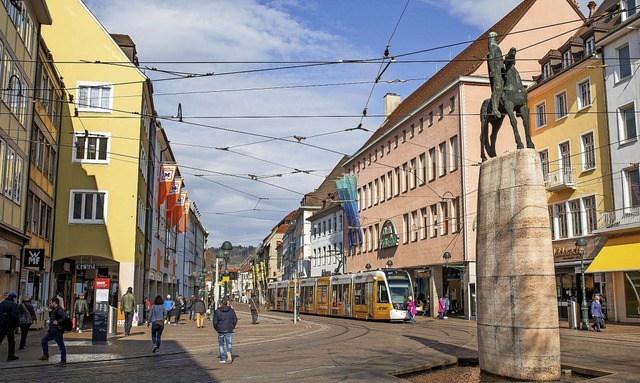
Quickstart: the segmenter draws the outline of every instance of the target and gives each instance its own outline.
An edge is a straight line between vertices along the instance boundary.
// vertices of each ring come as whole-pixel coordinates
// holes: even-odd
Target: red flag
[[[188,194],[187,192],[181,192],[179,196],[173,209],[172,215],[171,226],[174,226],[178,224],[184,212],[184,206],[187,200]]]
[[[177,165],[173,164],[167,164],[163,163],[160,167],[159,179],[158,194],[158,209],[166,199],[169,193],[177,171]]]
[[[191,201],[187,201],[185,204],[182,217],[178,225],[177,231],[178,233],[182,233],[186,232],[188,225],[190,209],[191,205]]]
[[[175,177],[174,181],[172,182],[170,190],[166,199],[166,214],[167,226],[170,227],[172,226],[171,223],[172,222],[171,217],[173,212],[173,208],[174,208],[180,194],[183,182],[181,177]]]

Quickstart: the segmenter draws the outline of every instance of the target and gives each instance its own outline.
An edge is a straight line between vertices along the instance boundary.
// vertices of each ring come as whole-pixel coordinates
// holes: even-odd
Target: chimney
[[[400,96],[396,94],[392,93],[387,93],[384,97],[384,115],[386,119],[397,107],[400,103]]]
[[[589,10],[589,13],[588,18],[592,18],[594,13],[597,6],[597,5],[595,1],[590,1],[587,6],[588,6]]]

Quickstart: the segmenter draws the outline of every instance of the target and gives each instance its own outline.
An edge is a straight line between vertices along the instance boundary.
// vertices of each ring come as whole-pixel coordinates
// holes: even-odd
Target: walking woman
[[[164,306],[164,301],[162,296],[158,295],[154,300],[154,304],[152,305],[148,316],[147,325],[151,324],[151,335],[152,339],[153,347],[152,353],[160,353],[161,338],[164,327],[165,321],[167,318],[167,312]]]
[[[31,325],[36,321],[36,314],[34,308],[32,304],[32,299],[30,295],[25,295],[22,300],[22,304],[18,305],[19,322],[19,326],[21,330],[21,338],[20,342],[19,349],[25,349],[27,336]]]

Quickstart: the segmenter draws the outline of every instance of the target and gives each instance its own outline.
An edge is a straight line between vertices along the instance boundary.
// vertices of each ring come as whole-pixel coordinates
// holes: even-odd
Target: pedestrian
[[[62,292],[60,291],[56,291],[56,297],[58,298],[59,302],[59,306],[64,310],[66,306],[65,307],[65,302],[63,297],[62,296]]]
[[[177,299],[176,299],[174,308],[175,312],[175,320],[174,325],[179,325],[181,315],[182,311],[184,308],[184,300],[182,295],[178,295]]]
[[[15,354],[15,330],[19,324],[19,315],[18,308],[15,301],[18,295],[14,292],[10,292],[0,305],[0,345],[6,336],[7,337],[8,345],[8,354],[7,361],[11,361],[19,359]]]
[[[82,333],[84,320],[85,317],[88,317],[89,313],[89,308],[86,300],[85,299],[85,294],[81,293],[76,301],[74,305],[74,310],[76,321],[76,325],[77,333]]]
[[[237,317],[235,311],[229,305],[229,298],[223,298],[220,307],[214,311],[213,326],[218,334],[218,340],[220,359],[220,363],[233,363],[232,344],[232,335],[237,323]],[[225,344],[226,346],[226,354],[225,351]]]
[[[448,295],[449,294],[445,294],[443,299],[445,304],[443,317],[445,318],[443,319],[448,319],[447,313],[449,312],[450,308],[450,301]]]
[[[412,296],[409,296],[408,299],[407,311],[408,311],[410,322],[412,325],[415,324],[415,316],[417,312],[416,304]]]
[[[54,340],[59,348],[61,361],[54,366],[61,367],[66,366],[67,357],[63,334],[64,334],[64,330],[62,322],[66,320],[70,320],[66,312],[59,303],[59,297],[52,297],[49,302],[50,313],[49,324],[49,329],[42,339],[41,343],[43,354],[38,360],[45,361],[49,360],[48,342]]]
[[[439,297],[438,302],[438,319],[444,319],[445,307],[445,302],[443,297]]]
[[[151,339],[153,344],[153,348],[152,353],[159,354],[160,352],[161,338],[164,327],[165,321],[167,317],[168,313],[165,307],[165,301],[163,301],[162,296],[158,295],[155,298],[152,306],[149,311],[147,322],[147,326],[151,325]]]
[[[195,321],[195,315],[194,304],[196,300],[196,298],[193,294],[189,300],[188,299],[187,305],[187,309],[189,312],[189,320],[194,321]]]
[[[259,300],[255,294],[256,293],[251,293],[251,297],[249,300],[250,309],[252,317],[252,324],[258,324],[258,315],[260,312],[259,308],[260,306]]]
[[[168,324],[171,322],[171,318],[173,307],[174,309],[175,304],[173,300],[171,300],[171,295],[167,295],[167,299],[164,302],[164,307],[166,311],[166,324]]]
[[[600,295],[595,295],[591,303],[590,310],[591,314],[594,319],[594,323],[591,327],[597,332],[601,332],[602,310],[600,299]]]
[[[121,313],[124,313],[125,319],[124,324],[124,328],[125,336],[130,336],[131,329],[136,306],[135,296],[134,296],[132,291],[132,287],[128,287],[127,292],[122,296],[120,309]]]
[[[193,308],[195,312],[196,323],[196,327],[199,328],[204,328],[204,318],[206,309],[205,306],[204,302],[199,296],[195,301],[193,305]]]
[[[32,298],[28,295],[24,295],[22,301],[18,306],[19,320],[19,325],[21,332],[21,337],[20,342],[19,349],[25,349],[26,345],[26,341],[29,330],[32,324],[37,321],[35,310],[32,303]]]
[[[149,312],[151,308],[152,304],[151,300],[147,297],[145,297],[144,302],[144,316],[143,320],[146,322],[148,318]]]

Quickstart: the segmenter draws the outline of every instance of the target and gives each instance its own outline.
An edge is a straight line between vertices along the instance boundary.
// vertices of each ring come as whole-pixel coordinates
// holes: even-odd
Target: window
[[[138,198],[138,202],[137,221],[137,226],[144,234],[145,230],[145,213],[146,211],[145,206],[141,198]]]
[[[380,197],[379,190],[379,182],[377,178],[373,183],[372,197],[373,201],[373,205],[377,205],[379,201],[379,195]]]
[[[427,213],[427,208],[421,208],[420,211],[420,220],[418,223],[420,234],[420,239],[426,239],[428,235],[427,228],[428,228]]]
[[[430,237],[434,239],[437,235],[438,215],[437,206],[438,205],[434,204],[430,206],[430,220],[429,224],[430,230]]]
[[[594,138],[593,131],[585,134],[581,136],[582,148],[582,158],[583,170],[590,170],[595,168],[595,151]]]
[[[70,213],[70,223],[102,224],[106,223],[105,217],[106,205],[106,192],[91,191],[85,190],[71,190]]]
[[[423,153],[419,155],[419,165],[418,181],[420,185],[422,185],[426,182],[427,176],[426,162],[426,158],[425,153]]]
[[[440,202],[440,207],[441,215],[440,220],[441,224],[440,229],[441,227],[441,235],[445,235],[448,234],[449,226],[449,221],[448,200],[447,200]]]
[[[380,184],[379,193],[379,200],[381,203],[385,201],[386,197],[386,192],[387,188],[386,183],[386,178],[384,174],[380,177],[379,186]]]
[[[590,86],[590,82],[591,81],[587,80],[582,82],[577,85],[577,95],[578,109],[582,109],[591,105]]]
[[[418,216],[418,211],[416,210],[411,213],[411,241],[414,242],[418,240],[419,225]]]
[[[409,215],[407,214],[403,214],[403,237],[402,235],[403,240],[403,244],[404,244],[408,243],[409,239],[408,232],[409,234]]]
[[[617,50],[617,54],[619,62],[619,66],[618,69],[619,71],[617,80],[619,81],[626,78],[632,74],[631,70],[631,66],[629,46],[627,45]]]
[[[556,120],[567,116],[568,112],[567,107],[567,99],[566,92],[558,93],[555,97],[555,102],[556,114],[555,112]]]
[[[566,208],[564,204],[558,204],[556,206],[559,234],[558,232],[559,238],[568,238],[568,220]]]
[[[459,153],[458,143],[458,139],[456,135],[449,140],[451,163],[451,171],[456,170],[458,169]]]
[[[562,67],[563,69],[569,67],[572,63],[572,58],[571,51],[567,51],[562,53]]]
[[[547,79],[552,76],[551,64],[549,63],[545,63],[542,67],[542,80]]]
[[[542,102],[544,103],[537,104],[535,107],[536,128],[539,128],[545,126],[547,122],[546,119],[546,103]]]
[[[455,96],[451,96],[449,102],[450,100],[450,106],[449,113],[451,113],[455,111]]]
[[[411,124],[410,128],[410,132],[409,137],[412,138],[414,137],[415,133],[415,125],[413,124]]]
[[[418,159],[414,158],[410,161],[410,180],[409,187],[410,189],[414,189],[417,185],[417,160]]]
[[[433,125],[433,112],[431,112],[433,111],[429,112],[428,117],[428,125],[429,127]]]
[[[625,208],[637,207],[640,206],[640,169],[637,168],[629,170],[625,170],[624,181],[625,185],[625,193],[624,204]]]
[[[457,197],[452,201],[451,207],[452,211],[451,212],[451,229],[452,233],[456,233],[460,231],[461,224],[460,219],[460,199],[461,198]]]
[[[107,163],[109,160],[109,134],[97,134],[84,132],[86,133],[77,133],[75,136],[75,144],[73,150],[74,162],[97,163]]]
[[[86,111],[107,113],[111,113],[112,99],[112,91],[113,85],[109,84],[85,83],[79,83],[78,86],[77,100],[76,106],[79,111]]]
[[[636,140],[637,138],[636,122],[635,117],[635,109],[633,105],[626,106],[619,109],[619,133],[622,141],[629,140]]]
[[[395,138],[394,145],[394,149],[398,147],[398,135],[396,135]]]
[[[586,227],[587,233],[591,234],[597,227],[597,218],[596,203],[595,196],[592,196],[583,198],[583,204],[586,215]]]
[[[23,183],[24,167],[24,160],[20,156],[16,155],[15,160],[15,164],[13,182],[14,180],[13,193],[13,199],[17,204],[21,204],[22,187]]]
[[[407,163],[403,163],[402,168],[403,173],[402,180],[402,193],[407,192],[407,191],[409,187],[410,179],[410,175],[411,171]]]
[[[13,197],[13,182],[15,162],[15,150],[7,146],[5,150],[6,154],[4,168],[4,188],[3,190],[6,197],[12,199]]]
[[[548,150],[544,150],[539,152],[539,156],[541,164],[543,179],[546,180],[549,173],[549,157]]]
[[[439,144],[440,164],[439,172],[439,176],[443,176],[446,174],[447,170],[447,159],[446,146],[446,142],[443,142]]]
[[[568,174],[565,172],[569,172],[571,167],[571,157],[570,144],[569,142],[566,142],[559,144],[559,156],[560,154],[559,168],[565,170],[564,174]]]
[[[572,233],[573,237],[577,237],[582,236],[582,213],[580,204],[580,200],[572,200],[574,201],[569,201],[569,205],[571,217],[572,225]]]
[[[4,141],[0,140],[0,194],[4,194],[4,187],[3,189],[4,182],[6,155],[6,145]]]
[[[636,8],[640,3],[638,0],[623,0],[619,3],[621,3],[621,17],[622,21],[624,21],[628,18],[633,15],[637,12]]]
[[[584,56],[587,57],[593,55],[595,52],[595,38],[592,36],[585,40],[584,47]]]
[[[402,135],[402,143],[405,143],[407,138],[407,134],[406,129],[404,129]]]
[[[398,167],[397,166],[394,170],[394,195],[399,195],[400,191],[400,168]]]
[[[419,133],[421,133],[423,131],[424,127],[424,119],[421,117],[419,120]]]
[[[386,199],[388,200],[392,198],[393,194],[393,175],[392,171],[387,172],[386,187]]]
[[[429,179],[430,181],[435,179],[437,172],[437,160],[435,148],[431,148],[430,150],[429,148],[429,160],[430,164],[429,175]]]
[[[441,119],[442,121],[444,112],[444,108],[443,104],[440,104],[438,108],[438,117],[440,121]]]

